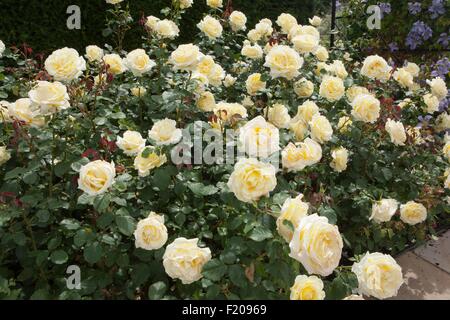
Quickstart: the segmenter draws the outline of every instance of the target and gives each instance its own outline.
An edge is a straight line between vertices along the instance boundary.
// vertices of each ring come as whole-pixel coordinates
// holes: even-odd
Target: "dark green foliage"
[[[0,11],[2,18],[0,30],[0,37],[7,45],[19,45],[26,43],[37,51],[50,52],[55,49],[66,46],[82,51],[86,45],[93,44],[102,45],[106,43],[111,43],[110,39],[106,39],[101,33],[104,28],[107,9],[113,7],[102,0],[61,0],[57,1],[49,0],[35,1],[13,0],[2,0]],[[296,0],[233,0],[233,8],[243,12],[249,17],[248,26],[252,27],[262,18],[270,18],[274,21],[281,12],[288,12],[297,17],[300,23],[305,23],[309,17],[320,11],[328,10],[329,1],[323,0],[318,1]],[[141,37],[144,33],[139,23],[141,17],[150,15],[161,16],[160,10],[171,4],[171,0],[134,0],[128,1],[134,20],[132,29],[126,34],[125,49],[135,49],[141,42]],[[188,9],[183,18],[181,33],[179,42],[192,42],[194,35],[198,32],[196,25],[205,11],[207,13],[206,0],[195,0],[193,7]],[[69,30],[66,25],[66,21],[69,16],[66,12],[69,5],[78,5],[81,10],[81,30]]]

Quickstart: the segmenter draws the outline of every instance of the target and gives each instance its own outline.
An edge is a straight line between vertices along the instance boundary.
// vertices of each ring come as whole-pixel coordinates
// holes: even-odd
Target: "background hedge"
[[[26,43],[37,51],[43,51],[47,52],[65,46],[83,50],[86,45],[93,44],[102,45],[109,41],[101,35],[105,25],[105,18],[106,10],[112,6],[106,4],[104,0],[41,0],[37,1],[21,0],[1,0],[0,10],[2,19],[0,23],[0,38],[9,45],[15,44],[19,45]],[[242,11],[249,17],[248,26],[253,27],[258,20],[265,17],[275,19],[281,12],[288,12],[297,17],[300,23],[306,23],[308,18],[320,12],[328,12],[331,0],[233,0],[234,9]],[[134,20],[133,29],[128,34],[125,45],[125,49],[133,49],[139,45],[142,29],[138,23],[141,16],[155,15],[160,17],[160,10],[170,4],[171,0],[128,0]],[[184,42],[191,41],[193,37],[198,31],[195,26],[201,18],[202,14],[207,11],[206,0],[195,0],[193,7],[188,10],[184,17],[183,27],[179,41]],[[70,30],[65,26],[68,16],[66,12],[68,5],[78,5],[81,9],[81,30]]]

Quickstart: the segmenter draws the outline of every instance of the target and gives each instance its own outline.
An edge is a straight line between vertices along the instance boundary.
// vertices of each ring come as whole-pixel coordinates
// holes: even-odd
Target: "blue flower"
[[[399,50],[397,43],[393,42],[388,45],[391,52],[394,52]]]
[[[408,10],[410,14],[415,15],[416,15],[421,12],[421,3],[417,2],[409,2],[408,5]]]
[[[431,18],[434,19],[435,19],[441,15],[443,15],[445,12],[445,8],[443,2],[443,0],[433,0],[432,3],[428,9],[428,10],[431,14]]]
[[[441,45],[444,49],[447,49],[450,41],[450,36],[446,33],[442,33],[437,41],[437,43]]]
[[[407,36],[406,40],[406,44],[409,48],[413,50],[417,48],[419,46],[425,41],[431,38],[433,34],[432,30],[428,25],[421,21],[416,21],[413,25],[410,31]]]

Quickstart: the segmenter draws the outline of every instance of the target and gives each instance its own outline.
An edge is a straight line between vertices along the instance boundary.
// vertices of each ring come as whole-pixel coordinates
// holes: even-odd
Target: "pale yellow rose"
[[[300,35],[304,35],[306,34],[311,35],[320,40],[320,32],[313,26],[303,25],[294,25],[289,31],[288,35],[288,39],[292,39],[297,36]]]
[[[280,143],[279,134],[279,130],[275,126],[268,122],[261,116],[257,116],[242,127],[240,128],[238,140],[240,149],[246,152],[245,153],[251,157],[259,157],[266,158],[280,150],[279,143]]]
[[[197,67],[198,63],[202,60],[203,56],[200,51],[198,47],[192,44],[185,44],[179,46],[176,50],[172,52],[169,61],[174,67],[174,69],[183,70],[193,70]]]
[[[272,78],[277,78],[282,77],[290,80],[299,75],[299,70],[303,65],[304,60],[300,56],[295,50],[287,46],[283,45],[277,45],[272,48],[266,57],[264,66],[269,67]]]
[[[313,118],[316,114],[319,114],[319,108],[315,102],[310,100],[308,100],[298,107],[297,113],[293,120],[295,122],[299,120],[303,120],[305,123],[309,123]]]
[[[212,69],[211,73],[209,74],[208,79],[209,84],[213,86],[218,87],[222,85],[222,82],[225,77],[225,73],[224,69],[220,66],[221,65],[215,64]]]
[[[420,68],[417,64],[409,62],[408,62],[406,66],[404,68],[406,71],[410,73],[413,77],[417,77],[418,76],[420,72]]]
[[[328,141],[332,138],[333,132],[332,126],[326,117],[319,114],[315,114],[309,123],[311,135],[311,138],[316,141],[320,143],[323,143]]]
[[[339,132],[344,133],[348,131],[350,126],[352,125],[352,121],[350,117],[346,116],[342,116],[341,118],[340,116],[337,127]]]
[[[262,75],[259,73],[254,73],[248,77],[246,81],[246,85],[247,93],[250,95],[256,95],[258,91],[263,91],[266,87],[266,82],[265,82],[261,80]]]
[[[117,141],[117,146],[122,150],[123,150],[126,155],[135,155],[142,150],[145,146],[146,141],[141,135],[139,132],[127,130],[123,135],[123,137],[118,136]]]
[[[160,19],[154,16],[149,16],[146,18],[146,22],[145,25],[150,31],[154,31],[156,27],[156,25],[160,20]]]
[[[211,16],[207,15],[209,16],[204,17],[197,25],[198,28],[210,39],[215,39],[221,37],[223,30],[223,28],[219,21]]]
[[[228,121],[237,115],[241,117],[242,118],[247,118],[247,109],[242,105],[238,103],[237,103],[218,102],[214,111],[215,115],[224,121]]]
[[[333,273],[334,269],[338,266],[342,254],[343,242],[337,226],[331,225],[326,217],[321,217],[316,214],[313,214],[301,219],[298,227],[295,231],[292,239],[289,245],[290,249],[290,256],[301,263],[309,274],[318,274],[322,276],[327,276]]]
[[[401,268],[391,256],[380,253],[366,253],[360,261],[353,264],[352,268],[352,272],[356,274],[359,285],[359,292],[365,295],[372,296],[379,299],[384,299],[396,296],[400,287],[404,282]]]
[[[323,76],[323,74],[326,74],[321,71],[324,70],[327,72],[329,71],[330,67],[329,65],[323,62],[319,62],[318,64],[317,62],[316,69],[314,71],[315,75],[319,77]]]
[[[295,145],[293,143],[289,143],[282,151],[282,162],[283,168],[290,172],[295,171],[297,172],[303,170],[305,167],[313,165],[317,163],[321,160],[322,156],[322,150],[321,145],[309,138],[306,138],[304,141]]]
[[[441,131],[445,130],[450,129],[450,115],[446,112],[444,112],[439,115],[436,120],[436,127],[435,127],[437,131]]]
[[[347,89],[346,94],[347,97],[350,103],[354,102],[353,101],[358,95],[363,94],[370,95],[370,93],[368,89],[364,87],[355,85],[354,85]]]
[[[427,210],[423,204],[412,201],[407,202],[407,203],[400,206],[400,219],[404,222],[410,225],[416,225],[416,224],[424,222],[427,218]]]
[[[208,0],[206,1],[208,6],[212,8],[221,8],[223,5],[223,0]]]
[[[161,166],[167,162],[167,157],[163,154],[159,154],[156,152],[156,148],[151,146],[147,146],[140,150],[134,160],[134,166],[137,171],[138,169],[138,175],[141,177],[147,177],[153,169],[157,168]]]
[[[170,244],[166,248],[163,258],[163,265],[167,274],[173,279],[179,279],[184,284],[190,284],[199,280],[203,277],[202,272],[203,267],[211,258],[211,252],[209,248],[200,248],[198,245],[198,239],[177,238]]]
[[[444,146],[442,151],[445,156],[449,162],[450,160],[450,141],[447,141]]]
[[[99,47],[95,45],[90,45],[86,47],[86,52],[85,57],[91,62],[100,62],[102,59],[104,55],[104,50]]]
[[[333,102],[338,100],[342,98],[345,93],[345,89],[343,81],[340,78],[332,76],[324,76],[324,77],[321,83],[319,91],[320,96],[321,96],[327,99],[328,101]]]
[[[283,32],[287,34],[291,29],[293,27],[297,25],[298,25],[297,19],[293,16],[291,14],[283,13],[281,14],[280,14],[276,22],[278,26],[280,26]]]
[[[236,82],[238,80],[234,77],[230,75],[226,75],[226,76],[223,83],[224,83],[224,86],[228,88],[229,87],[233,86]]]
[[[4,164],[11,158],[11,154],[10,153],[6,148],[5,146],[0,146],[0,166]]]
[[[40,113],[43,115],[51,113],[55,113],[62,110],[66,109],[70,107],[69,101],[69,97],[66,86],[59,82],[38,81],[36,85],[29,91],[28,95],[33,104],[33,108],[38,108]]]
[[[80,172],[79,170],[78,188],[83,191],[89,195],[94,196],[102,194],[106,192],[112,185],[114,181],[116,174],[114,163],[110,163],[102,160],[96,160],[89,163],[81,167]]]
[[[296,141],[303,141],[308,133],[308,123],[301,119],[296,118],[298,119],[292,119],[289,125],[289,127],[290,131],[294,134]]]
[[[389,133],[392,144],[393,143],[398,146],[402,146],[405,145],[406,139],[407,139],[405,130],[403,125],[400,121],[396,121],[389,119],[388,119],[385,125],[385,130]]]
[[[393,199],[383,199],[374,203],[373,202],[371,213],[369,220],[373,220],[378,223],[386,222],[390,221],[392,217],[396,212],[398,208],[399,204],[397,200]]]
[[[426,112],[431,114],[438,111],[439,109],[439,103],[440,105],[438,98],[429,93],[423,96],[423,100],[425,104],[427,107]]]
[[[316,50],[313,53],[319,61],[323,61],[324,62],[328,60],[329,58],[329,54],[326,48],[322,46],[318,46]]]
[[[267,107],[264,112],[265,116],[266,114],[269,121],[269,122],[279,128],[286,128],[288,127],[291,120],[291,118],[289,114],[288,109],[282,104],[276,103],[278,104],[275,104],[271,107]]]
[[[312,35],[308,34],[303,34],[296,36],[291,40],[294,47],[297,51],[303,54],[314,52],[316,51],[319,45],[319,39]]]
[[[276,170],[274,166],[268,163],[261,162],[253,158],[241,158],[236,164],[227,184],[229,188],[235,195],[238,200],[249,203],[259,200],[262,196],[269,196],[269,193],[274,190],[277,184],[276,174]]]
[[[216,106],[216,103],[214,95],[210,92],[204,92],[198,97],[197,102],[197,107],[201,110],[206,112],[210,112],[214,110]]]
[[[348,74],[342,61],[338,60],[334,60],[333,65],[332,63],[329,67],[329,71],[338,77],[342,79],[343,79],[347,78]]]
[[[302,78],[294,84],[294,92],[301,98],[307,98],[311,96],[314,92],[314,86],[313,82],[310,81],[305,78]]]
[[[178,0],[179,2],[180,8],[182,9],[186,9],[191,7],[193,3],[193,0]]]
[[[156,122],[148,133],[149,138],[155,141],[157,145],[168,145],[177,143],[181,140],[182,136],[182,130],[177,128],[176,127],[176,121],[166,118]]]
[[[272,21],[269,19],[266,18],[261,20],[255,25],[255,29],[256,33],[258,33],[260,39],[264,37],[265,38],[266,38],[272,35],[273,31],[272,25]]]
[[[144,49],[135,49],[129,53],[123,61],[125,65],[133,74],[135,76],[141,77],[145,73],[149,72],[156,64],[146,53]]]
[[[108,54],[103,57],[104,64],[105,63],[108,67],[108,71],[115,75],[120,74],[126,71],[127,69],[122,58],[117,54]]]
[[[22,122],[33,127],[41,127],[45,125],[45,121],[44,117],[40,114],[38,110],[32,107],[32,101],[28,98],[22,98],[17,100],[13,103],[9,104],[8,109],[8,113],[11,119],[17,120]]]
[[[135,241],[135,248],[141,248],[145,250],[156,250],[162,248],[167,241],[168,237],[167,227],[164,224],[164,217],[155,213],[156,212],[151,212],[148,217],[139,221],[137,225],[136,229],[134,233]]]
[[[178,27],[175,22],[172,21],[167,19],[163,19],[165,20],[161,20],[157,21],[155,25],[153,30],[157,34],[159,38],[173,39],[177,37],[178,36],[180,31]]]
[[[276,222],[277,228],[278,233],[288,242],[290,242],[293,236],[295,229],[299,226],[300,220],[308,215],[308,211],[309,207],[308,203],[302,201],[303,195],[301,194],[295,198],[290,198],[286,199],[281,209],[281,213]],[[286,221],[291,223],[293,230],[288,226],[286,225]]]
[[[393,78],[399,83],[402,88],[412,88],[414,84],[412,74],[408,72],[405,68],[398,68],[393,74]]]
[[[316,16],[312,17],[314,18],[309,18],[309,22],[311,25],[315,27],[319,27],[322,23],[322,19],[320,17]]]
[[[348,151],[347,149],[343,147],[338,147],[340,148],[333,149],[331,153],[332,159],[333,159],[330,165],[336,172],[342,172],[346,170],[347,169],[348,157]]]
[[[300,275],[296,277],[294,285],[291,287],[290,300],[324,300],[325,296],[324,287],[323,283],[321,279],[315,276]]]
[[[145,95],[147,91],[144,87],[140,86],[138,87],[134,87],[130,89],[131,93],[133,96],[141,98],[141,97],[145,96]]]
[[[123,1],[125,0],[105,0],[106,2],[106,3],[110,4],[114,4],[114,5],[122,2]]]
[[[380,113],[380,101],[371,95],[365,94],[361,94],[356,96],[352,103],[352,115],[357,121],[361,121],[369,123],[375,123],[379,117]]]
[[[75,49],[64,47],[66,48],[59,49],[53,52],[45,61],[45,67],[46,71],[58,81],[69,82],[76,79],[80,77],[83,72],[86,68],[86,63],[83,57],[80,57],[78,53]]]
[[[443,100],[447,96],[448,92],[445,81],[442,78],[438,77],[431,80],[426,81],[428,85],[429,85],[431,89],[431,93],[439,99],[439,101]]]
[[[260,39],[261,41],[262,36],[256,29],[251,29],[247,34],[247,38],[253,43],[257,43]]]
[[[257,44],[253,45],[252,46],[250,42],[246,40],[242,48],[241,53],[242,55],[251,59],[262,59],[263,55],[264,54],[262,48]]]
[[[247,18],[244,13],[243,13],[239,11],[233,11],[229,17],[229,20],[232,30],[235,32],[243,30],[247,29],[246,28]]]
[[[390,78],[390,73],[392,69],[388,64],[385,59],[377,55],[367,56],[363,63],[363,66],[361,70],[361,74],[370,78],[385,81]]]

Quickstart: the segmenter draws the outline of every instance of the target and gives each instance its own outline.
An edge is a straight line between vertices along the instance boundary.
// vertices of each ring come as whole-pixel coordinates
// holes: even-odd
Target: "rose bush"
[[[192,1],[172,1],[172,8],[163,9],[161,17],[148,17],[142,47],[129,52],[88,46],[85,56],[68,47],[56,51],[43,61],[7,47],[0,62],[1,128],[0,146],[0,298],[184,299],[361,299],[357,294],[382,298],[394,297],[403,281],[401,269],[391,255],[434,234],[436,225],[448,221],[449,206],[446,198],[450,185],[448,163],[450,116],[445,112],[434,118],[424,98],[427,94],[441,102],[446,96],[446,82],[435,78],[420,86],[425,77],[406,65],[400,78],[382,57],[372,56],[353,61],[344,50],[327,50],[320,38],[320,17],[311,18],[311,25],[300,25],[294,16],[283,14],[274,22],[264,18],[252,29],[243,13],[221,11],[221,1],[207,1],[212,10],[200,23],[197,43],[174,45],[181,16],[190,8]],[[68,266],[79,266],[81,283],[79,290],[69,289],[66,280]],[[121,1],[110,1],[120,16],[129,16]],[[117,24],[118,38],[126,41],[125,20]]]

